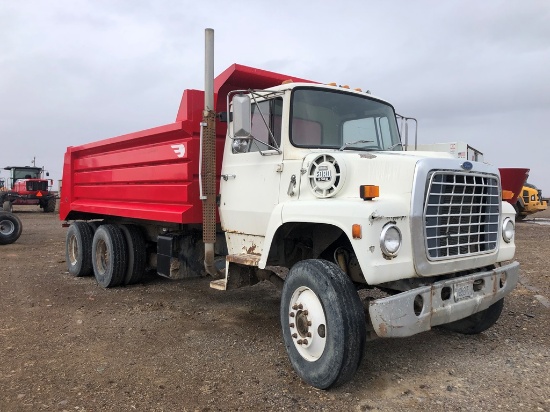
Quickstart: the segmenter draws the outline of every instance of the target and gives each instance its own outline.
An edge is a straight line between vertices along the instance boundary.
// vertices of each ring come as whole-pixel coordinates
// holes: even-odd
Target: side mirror
[[[233,138],[238,139],[244,139],[251,138],[251,100],[249,96],[243,95],[236,95],[232,98],[233,116]]]

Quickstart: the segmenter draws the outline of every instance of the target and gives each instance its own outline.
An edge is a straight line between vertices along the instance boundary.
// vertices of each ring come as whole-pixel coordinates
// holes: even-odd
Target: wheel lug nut
[[[292,307],[293,310],[297,310],[298,309],[298,305],[296,304],[295,303]]]
[[[301,304],[299,304],[298,307],[299,309],[303,309],[303,305]]]
[[[295,325],[294,323],[290,323],[289,325],[292,329],[293,327],[294,329]]]
[[[294,312],[290,312],[289,315],[291,317],[295,317],[295,316]]]
[[[297,338],[297,333],[295,333],[293,334],[292,335],[293,338]]]
[[[297,339],[297,344],[301,345],[303,342],[300,338],[298,341]]]
[[[308,315],[308,310],[304,310],[302,313],[306,316]]]
[[[308,344],[308,340],[307,339],[303,339],[302,342],[303,344],[307,345]]]
[[[311,320],[310,322],[309,320],[307,323],[307,326],[311,326],[312,324]]]
[[[312,336],[311,332],[308,332],[307,335],[307,337],[312,337]]]

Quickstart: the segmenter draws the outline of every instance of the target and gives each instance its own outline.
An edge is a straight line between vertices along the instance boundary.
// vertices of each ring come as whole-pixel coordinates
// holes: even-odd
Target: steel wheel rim
[[[96,248],[96,265],[97,271],[101,274],[105,273],[109,263],[109,255],[107,245],[104,240],[100,239],[97,243]]]
[[[1,220],[0,223],[0,233],[5,236],[8,236],[15,232],[15,226],[12,221],[6,220]]]
[[[290,332],[294,346],[301,356],[306,360],[312,362],[318,360],[322,355],[325,349],[327,337],[326,316],[321,302],[316,294],[310,289],[306,287],[300,287],[295,290],[289,303],[289,324]]]
[[[79,250],[77,241],[76,236],[71,236],[69,240],[68,248],[69,260],[71,265],[73,266],[77,264],[78,260],[78,250]]]

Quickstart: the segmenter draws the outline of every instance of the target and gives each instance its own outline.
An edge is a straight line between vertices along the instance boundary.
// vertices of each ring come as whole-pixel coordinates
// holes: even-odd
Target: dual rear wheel
[[[98,222],[73,222],[67,231],[66,246],[66,257],[69,273],[76,277],[94,275],[99,285],[106,288],[137,283],[142,279],[146,264],[146,242],[139,228],[133,225],[102,224]]]

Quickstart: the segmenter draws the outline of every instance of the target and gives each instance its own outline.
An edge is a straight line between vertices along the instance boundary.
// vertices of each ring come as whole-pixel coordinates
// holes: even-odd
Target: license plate
[[[459,283],[454,285],[454,295],[455,301],[458,301],[470,298],[472,297],[474,292],[473,289],[473,283],[469,282],[465,283]]]

